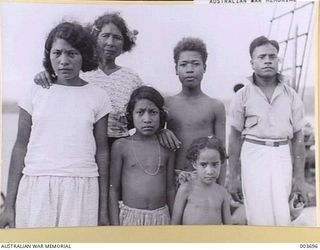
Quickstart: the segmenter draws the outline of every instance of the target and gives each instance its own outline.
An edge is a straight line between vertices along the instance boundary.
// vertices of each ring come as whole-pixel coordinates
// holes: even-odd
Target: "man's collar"
[[[276,75],[276,80],[277,84],[282,83],[283,83],[283,82],[285,78],[282,74],[278,73]],[[251,83],[257,86],[256,81],[256,77],[254,72],[252,75],[247,78]]]

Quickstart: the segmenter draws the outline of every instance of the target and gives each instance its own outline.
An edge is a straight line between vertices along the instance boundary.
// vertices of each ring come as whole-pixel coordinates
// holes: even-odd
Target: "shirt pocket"
[[[259,120],[258,116],[254,115],[246,117],[245,124],[245,128],[251,128],[257,125]]]

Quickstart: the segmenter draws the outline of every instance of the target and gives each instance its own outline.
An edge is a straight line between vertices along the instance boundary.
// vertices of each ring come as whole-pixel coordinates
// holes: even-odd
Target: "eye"
[[[201,161],[200,166],[205,167],[207,166],[207,163],[206,162],[202,162]]]
[[[155,115],[158,114],[158,111],[154,110],[155,111],[150,112]]]
[[[50,53],[56,57],[60,56],[61,55],[61,51],[53,51]]]
[[[122,36],[116,35],[114,35],[114,39],[119,40],[123,40]]]

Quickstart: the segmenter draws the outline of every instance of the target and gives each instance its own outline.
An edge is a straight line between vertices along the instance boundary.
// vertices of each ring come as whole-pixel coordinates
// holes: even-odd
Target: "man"
[[[303,134],[302,129],[304,125],[303,116],[303,103],[295,91],[286,84],[286,79],[278,73],[278,59],[279,44],[275,41],[262,36],[253,40],[250,46],[251,65],[254,72],[252,76],[248,78],[244,87],[236,93],[230,107],[230,120],[231,128],[229,140],[230,190],[235,200],[239,198],[241,189],[240,184],[236,177],[240,170],[241,164],[241,182],[248,223],[250,225],[290,225],[289,197],[291,193],[300,193],[305,196],[303,188],[304,180],[304,164],[305,156]],[[290,150],[291,143],[292,157]]]

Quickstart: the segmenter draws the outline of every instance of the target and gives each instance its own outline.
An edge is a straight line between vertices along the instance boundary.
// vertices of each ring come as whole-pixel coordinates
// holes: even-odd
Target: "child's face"
[[[176,67],[176,74],[178,75],[183,87],[192,88],[198,87],[200,84],[202,79],[205,72],[206,66],[203,62],[202,58],[199,52],[195,51],[181,51],[179,57]]]
[[[211,184],[211,183],[216,181],[219,176],[220,173],[221,163],[220,155],[218,151],[214,149],[210,149],[206,148],[201,150],[197,159],[192,165],[196,169],[197,173],[197,174],[202,182],[206,184]]]
[[[118,27],[114,24],[112,23],[108,23],[103,26],[98,36],[97,40],[100,51],[101,56],[105,59],[113,60],[121,54],[123,49],[124,39],[121,32]]]
[[[159,128],[160,120],[160,115],[159,108],[151,101],[147,99],[139,99],[135,105],[133,112],[133,123],[138,133],[149,136],[155,134]]]
[[[71,80],[79,76],[80,71],[82,66],[82,56],[80,52],[69,44],[66,40],[58,38],[53,42],[50,52],[50,59],[52,67],[54,71],[57,76],[58,80]]]

